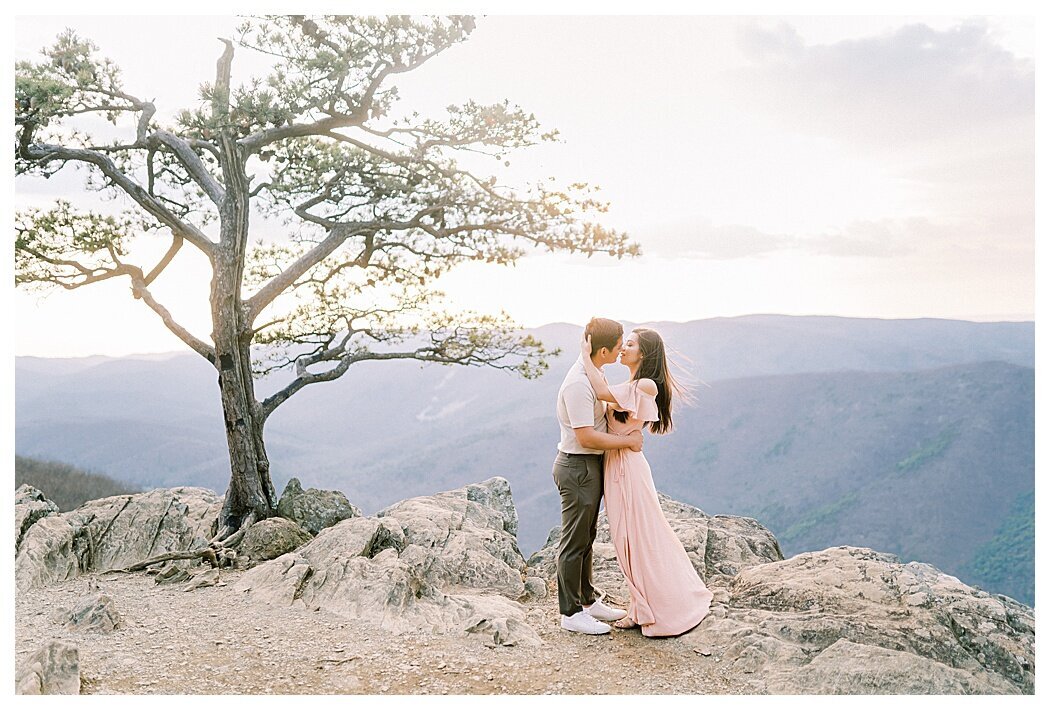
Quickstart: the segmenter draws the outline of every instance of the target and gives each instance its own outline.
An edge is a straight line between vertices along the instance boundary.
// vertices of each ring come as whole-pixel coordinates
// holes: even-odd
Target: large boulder
[[[977,590],[925,563],[903,563],[893,555],[852,547],[836,547],[746,569],[730,580],[725,605],[682,639],[720,658],[726,670],[752,682],[755,692],[784,693],[952,693],[1032,693],[1034,689],[1034,614],[1032,609],[1006,597]]]
[[[784,559],[779,545],[773,534],[754,519],[723,515],[712,516],[695,507],[674,500],[663,494],[658,494],[662,512],[682,544],[699,576],[710,585],[724,585],[732,575],[755,566]],[[610,600],[619,604],[627,604],[629,591],[617,561],[610,535],[607,517],[604,511],[599,516],[596,539],[593,548],[593,578],[596,588],[604,591]],[[529,574],[551,581],[557,580],[556,557],[561,534],[560,526],[551,530],[543,548],[532,555],[528,561]]]
[[[79,653],[76,645],[58,640],[53,640],[44,645],[25,661],[16,678],[16,694],[25,695],[45,695],[66,694],[79,695],[80,689]]]
[[[351,517],[361,517],[362,511],[350,503],[343,493],[335,490],[303,489],[298,478],[292,478],[288,482],[280,498],[278,505],[278,516],[294,522],[309,531],[311,535],[316,535],[323,529],[331,526]]]
[[[378,512],[376,518],[396,520],[404,532],[405,545],[416,545],[433,553],[435,561],[429,574],[434,581],[446,586],[488,589],[516,600],[524,593],[523,576],[525,562],[516,541],[517,517],[509,484],[505,479],[497,477],[456,490],[402,501]]]
[[[59,512],[58,506],[47,498],[41,491],[27,484],[23,484],[15,492],[15,537],[16,545],[15,552],[17,553],[26,532],[40,519]]]
[[[16,554],[15,576],[17,589],[24,590],[72,578],[86,572],[122,568],[162,553],[203,547],[212,535],[222,504],[222,498],[206,488],[181,487],[169,489],[157,489],[141,494],[115,496],[88,502],[72,511],[39,518],[23,535]]]
[[[474,636],[491,645],[539,644],[539,637],[526,621],[524,608],[517,601],[523,596],[525,563],[509,530],[517,522],[506,479],[497,478],[438,495],[409,499],[386,509],[376,516],[350,518],[320,532],[317,537],[299,549],[246,572],[236,586],[254,601],[286,605],[299,604],[349,617],[375,619],[394,632],[421,630]]]
[[[258,562],[271,560],[293,550],[310,541],[313,536],[293,521],[278,517],[266,519],[253,524],[247,531],[239,547],[239,552],[250,560]]]

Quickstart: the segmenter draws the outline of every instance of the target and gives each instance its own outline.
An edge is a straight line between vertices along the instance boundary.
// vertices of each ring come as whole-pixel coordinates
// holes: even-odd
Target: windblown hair
[[[668,433],[673,429],[672,416],[672,395],[688,395],[684,387],[677,382],[670,372],[665,348],[662,338],[656,331],[646,328],[638,328],[633,331],[638,339],[641,362],[633,380],[646,378],[655,381],[658,390],[656,400],[660,420],[648,424],[649,430],[656,434]],[[614,416],[619,422],[627,422],[628,412],[615,411]]]
[[[585,329],[585,334],[591,336],[591,354],[592,358],[603,347],[612,350],[623,335],[623,326],[618,322],[610,319],[594,317],[588,323]]]

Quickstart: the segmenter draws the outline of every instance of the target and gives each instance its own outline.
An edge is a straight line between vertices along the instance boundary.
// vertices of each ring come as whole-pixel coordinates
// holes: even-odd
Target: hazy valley
[[[751,316],[655,326],[689,361],[686,367],[698,377],[695,406],[676,409],[676,431],[668,437],[650,437],[645,447],[659,490],[707,512],[754,516],[776,533],[786,555],[841,544],[866,546],[931,563],[965,581],[1033,604],[1034,379],[1033,324],[930,320],[896,321],[813,317]],[[340,489],[367,513],[412,495],[430,494],[496,475],[510,480],[520,519],[518,544],[525,555],[541,547],[560,514],[549,470],[556,438],[553,404],[557,386],[576,352],[579,328],[557,323],[534,331],[544,342],[564,349],[544,378],[527,382],[497,371],[392,363],[363,363],[334,383],[308,388],[284,405],[267,425],[267,441],[278,491],[294,475],[306,486]],[[68,462],[141,487],[199,485],[223,492],[229,475],[213,370],[195,354],[166,357],[57,360],[17,358],[17,453]],[[609,379],[623,379],[626,371],[615,366]],[[261,382],[261,395],[278,384]]]

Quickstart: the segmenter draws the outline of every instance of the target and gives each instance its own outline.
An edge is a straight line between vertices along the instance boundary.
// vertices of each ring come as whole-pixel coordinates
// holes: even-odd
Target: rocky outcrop
[[[773,533],[751,518],[720,515],[711,516],[699,509],[659,494],[660,504],[665,516],[681,542],[699,575],[710,585],[716,583],[719,576],[731,577],[741,571],[759,565],[784,559]],[[603,511],[599,517],[597,534],[593,552],[594,585],[605,593],[612,602],[627,604],[629,592],[615,556],[615,550],[612,544],[606,515]],[[561,531],[559,526],[551,530],[543,548],[531,556],[528,562],[529,573],[553,582],[557,577],[556,560]]]
[[[714,656],[735,677],[747,679],[756,693],[795,694],[1032,693],[1034,688],[1034,615],[1031,609],[1011,599],[974,589],[928,565],[916,562],[904,564],[894,556],[860,548],[843,547],[801,554],[785,561],[773,535],[753,519],[709,515],[660,494],[661,506],[698,572],[715,594],[711,614],[695,629],[676,640],[704,657]],[[613,603],[625,605],[630,599],[609,538],[607,520],[601,515],[594,550],[594,581]],[[555,563],[560,530],[555,528],[544,547],[529,559],[529,574],[556,581]]]
[[[709,617],[681,637],[659,641],[663,657],[682,665],[707,664],[754,694],[1033,694],[1035,678],[1034,610],[1011,599],[972,588],[928,565],[863,548],[841,547],[784,558],[773,535],[753,519],[710,515],[661,495],[661,506],[697,570],[715,594]],[[515,541],[517,519],[508,482],[495,478],[448,492],[403,501],[372,516],[353,516],[325,529],[312,539],[287,520],[262,521],[247,532],[246,546],[282,538],[281,530],[296,532],[290,544],[306,543],[242,574],[234,587],[249,601],[301,607],[342,617],[374,619],[392,633],[424,630],[476,639],[488,645],[535,645],[542,642],[532,623],[548,623],[542,610],[524,608],[556,591],[557,529],[526,566]],[[70,513],[48,512],[29,526],[17,548],[16,579],[20,591],[87,570],[117,567],[169,549],[203,545],[222,502],[220,497],[201,489],[175,489],[94,501]],[[613,603],[626,604],[629,596],[602,516],[594,552],[595,580]],[[58,686],[42,681],[47,666],[69,667],[69,650],[54,648],[24,664],[18,690]],[[221,584],[219,569],[203,571],[191,579],[185,569],[172,564],[155,574],[190,589]],[[45,502],[25,490],[17,505]],[[97,605],[85,603],[83,618],[91,618]],[[554,597],[543,602],[554,615]]]
[[[65,694],[80,695],[79,653],[76,645],[56,640],[46,644],[39,649],[23,664],[23,668],[16,679],[16,693],[22,695],[48,695]]]
[[[371,517],[353,517],[323,531],[307,545],[247,572],[237,584],[249,599],[272,604],[297,604],[346,616],[380,619],[385,627],[397,632],[421,629],[476,637],[491,645],[539,644],[538,634],[527,624],[524,609],[517,601],[524,593],[525,562],[510,531],[517,525],[508,482],[500,477],[459,489],[403,501]]]
[[[111,597],[94,586],[75,603],[72,609],[62,614],[64,626],[67,630],[110,632],[117,628],[121,622],[121,617]]]
[[[304,528],[312,535],[316,535],[322,530],[350,517],[359,517],[363,514],[357,507],[352,505],[343,493],[333,490],[322,490],[311,488],[304,490],[298,478],[292,478],[288,482],[280,498],[277,511],[279,516],[292,521]]]
[[[41,519],[48,516],[59,512],[58,505],[46,498],[41,491],[27,484],[23,484],[15,492],[15,527],[16,555],[21,545],[24,536],[31,526]]]
[[[239,548],[240,555],[256,562],[272,560],[299,547],[313,538],[308,532],[293,521],[278,517],[266,519],[253,524],[246,532]]]
[[[524,593],[523,578],[525,563],[516,541],[517,517],[509,484],[504,478],[492,478],[480,484],[472,484],[457,490],[401,501],[377,513],[379,519],[388,521],[389,528],[395,519],[404,531],[404,545],[433,551],[435,559],[428,577],[442,586],[490,590],[513,599],[519,598]]]
[[[17,549],[15,571],[17,589],[23,590],[75,577],[84,572],[121,568],[166,552],[202,547],[207,543],[222,505],[222,498],[208,489],[181,487],[170,489],[157,489],[141,494],[116,496],[88,502],[73,511],[41,517],[26,530]]]
[[[862,548],[837,547],[747,569],[730,580],[722,603],[699,627],[681,638],[717,656],[729,671],[751,680],[757,693],[1032,693],[1034,689],[1034,615],[1031,609],[1011,599],[974,589],[924,563],[903,563],[894,556]]]

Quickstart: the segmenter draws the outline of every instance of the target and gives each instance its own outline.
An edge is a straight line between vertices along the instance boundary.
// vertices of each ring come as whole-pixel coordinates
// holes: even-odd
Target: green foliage
[[[1009,514],[1002,522],[993,538],[977,549],[969,566],[976,581],[983,588],[996,590],[1029,605],[1035,605],[1035,499],[1033,491],[1021,495],[1013,502]]]
[[[127,252],[128,236],[143,227],[142,222],[134,216],[115,217],[93,213],[75,211],[69,202],[60,199],[52,209],[28,209],[15,217],[15,285],[45,287],[56,284],[70,289],[94,281],[118,268],[121,259]]]
[[[115,124],[119,112],[132,108],[121,88],[119,68],[109,60],[96,56],[97,46],[91,42],[80,38],[73,30],[67,29],[58,36],[55,44],[43,51],[46,61],[35,64],[23,61],[16,64],[15,100],[16,122],[20,124],[31,122],[41,127],[47,126],[55,119],[94,110],[104,114],[107,120]]]
[[[828,524],[832,522],[848,509],[859,502],[859,497],[854,493],[850,493],[837,500],[809,512],[778,536],[782,544],[790,543],[802,537],[815,527]]]
[[[274,96],[274,102],[287,107],[295,115],[313,118],[331,114],[353,115],[365,111],[370,119],[386,115],[398,95],[395,87],[380,87],[368,92],[379,73],[395,74],[407,71],[466,38],[475,26],[473,18],[465,16],[417,18],[400,16],[327,15],[322,17],[286,16],[255,17],[247,19],[238,30],[240,45],[263,52],[277,61],[274,69],[261,85]]]
[[[753,517],[769,529],[773,531],[780,530],[787,526],[790,521],[793,517],[787,507],[778,502],[772,502],[755,511],[748,510],[743,514]]]
[[[936,437],[921,444],[904,459],[896,464],[896,471],[902,474],[917,470],[930,461],[940,456],[959,435],[958,425],[952,425],[941,431]]]
[[[797,434],[798,430],[796,425],[792,425],[770,449],[766,451],[764,455],[766,459],[782,456],[788,453]]]
[[[15,489],[26,483],[40,490],[63,511],[73,510],[85,502],[111,496],[139,492],[138,488],[115,480],[100,474],[87,472],[67,464],[15,455]]]

